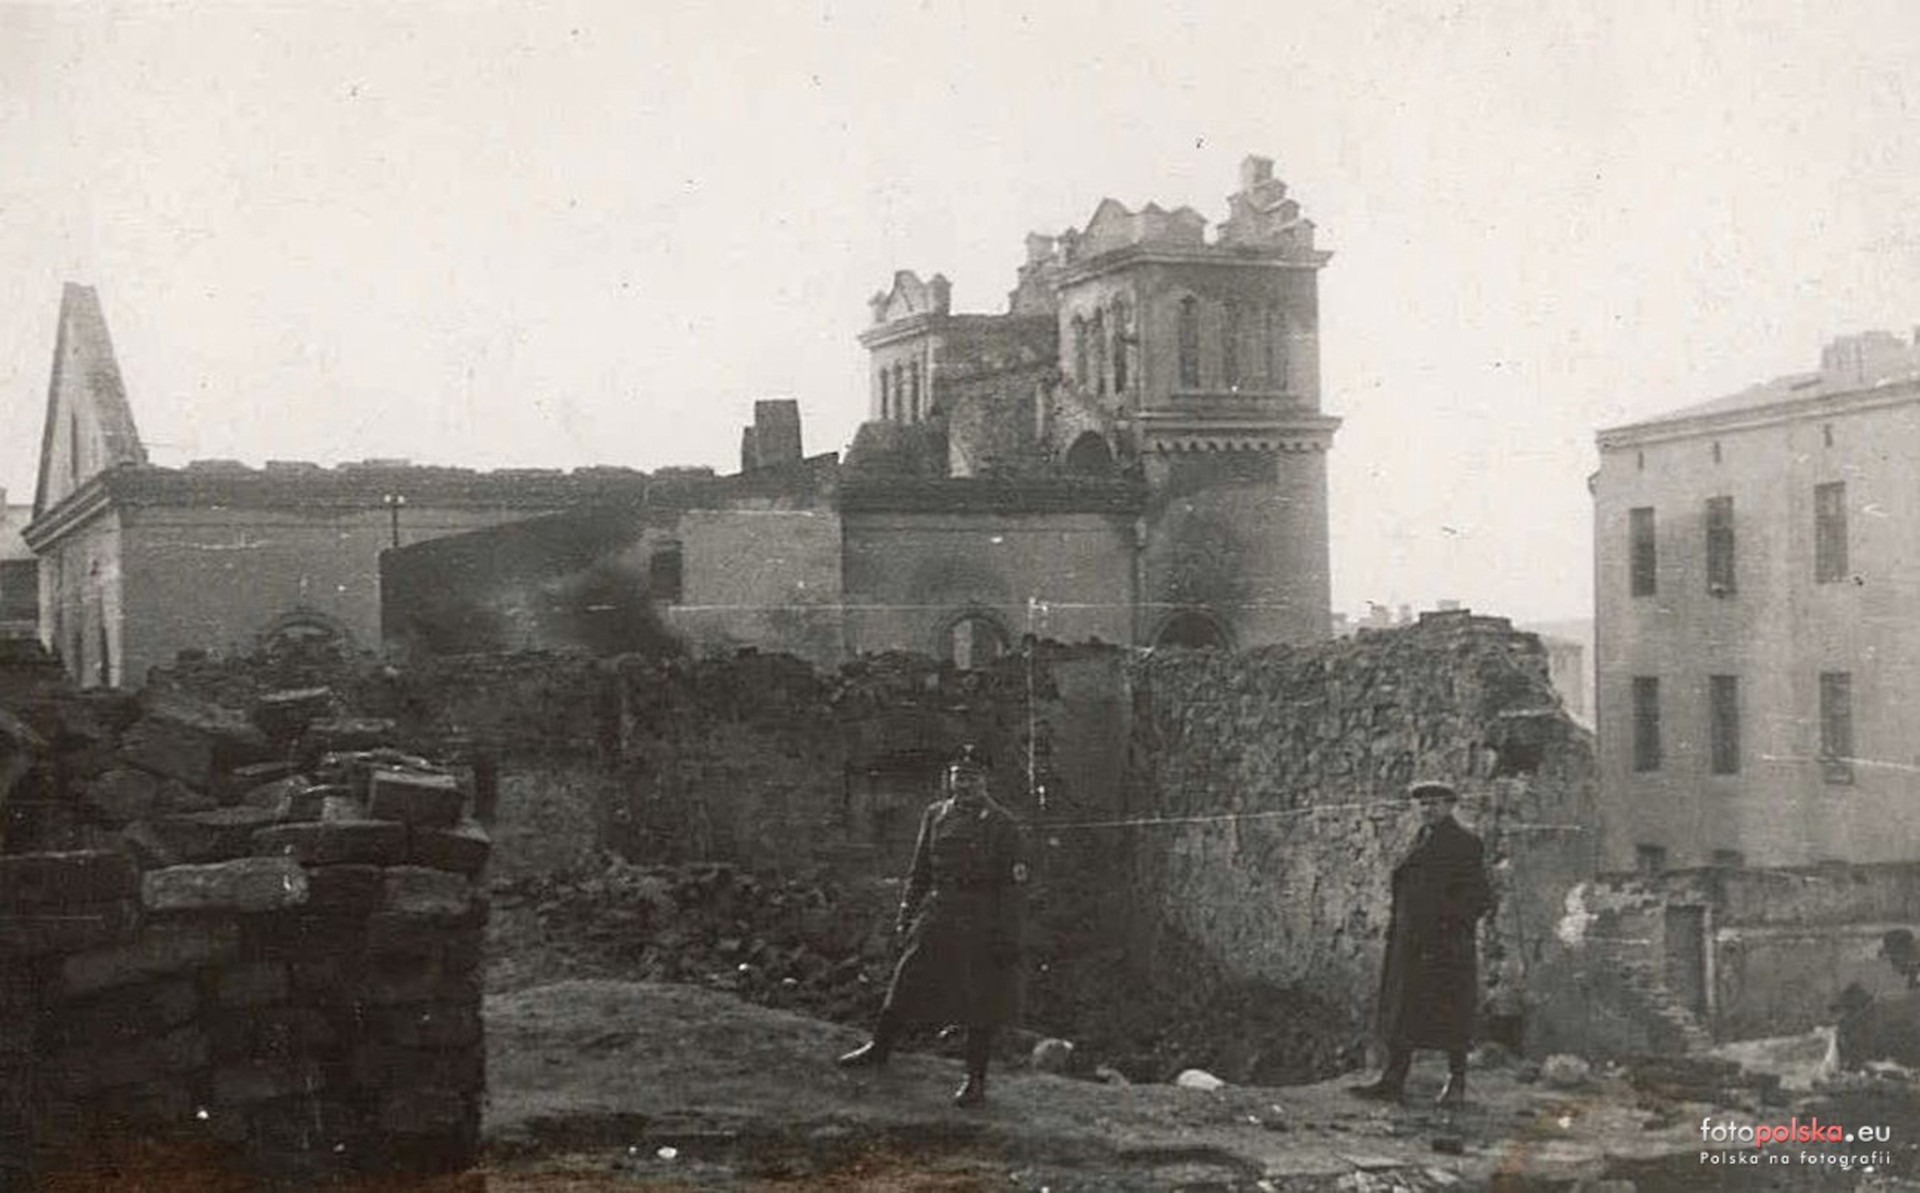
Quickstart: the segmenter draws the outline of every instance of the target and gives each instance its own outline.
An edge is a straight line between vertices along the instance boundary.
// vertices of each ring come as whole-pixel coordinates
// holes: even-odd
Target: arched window
[[[1111,352],[1111,368],[1114,392],[1123,393],[1128,387],[1127,347],[1127,333],[1129,325],[1129,312],[1124,299],[1116,299],[1113,308]]]
[[[1179,383],[1183,388],[1197,388],[1200,384],[1200,325],[1198,300],[1192,296],[1187,296],[1180,301],[1178,309],[1178,361]]]
[[[1086,321],[1083,317],[1075,316],[1072,326],[1073,378],[1077,386],[1085,389],[1088,379],[1088,334]]]
[[[1243,321],[1242,308],[1237,304],[1228,304],[1225,310],[1221,338],[1222,383],[1227,389],[1237,389],[1241,382],[1240,342],[1243,332]]]
[[[1111,451],[1103,437],[1095,432],[1089,431],[1080,435],[1069,448],[1065,458],[1065,466],[1068,472],[1083,475],[1103,476],[1110,475],[1113,470],[1113,459]]]
[[[1104,360],[1106,352],[1106,329],[1104,313],[1096,310],[1090,323],[1089,336],[1091,343],[1091,364],[1093,375],[1093,386],[1095,393],[1103,395],[1106,391],[1105,382]]]
[[[1009,636],[996,619],[983,610],[964,611],[946,623],[939,642],[943,656],[957,667],[968,670],[984,668],[1007,653],[1010,647]]]
[[[1222,625],[1211,615],[1199,610],[1186,609],[1175,612],[1164,621],[1154,639],[1155,648],[1224,649],[1230,645]]]

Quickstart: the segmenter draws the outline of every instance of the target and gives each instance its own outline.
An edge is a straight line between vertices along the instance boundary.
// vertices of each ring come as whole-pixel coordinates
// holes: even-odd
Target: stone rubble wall
[[[7,853],[0,856],[0,1146],[18,1173],[37,1160],[43,1175],[82,1172],[136,1135],[218,1150],[262,1181],[304,1185],[351,1173],[458,1171],[474,1158],[485,1086],[480,981],[490,838],[467,814],[470,791],[457,775],[394,748],[391,723],[340,718],[326,689],[268,695],[243,715],[164,688],[136,697],[114,692],[56,695],[21,711],[45,748],[9,803]]]
[[[1535,637],[1513,632],[1504,619],[1431,613],[1415,625],[1306,648],[1264,650],[1236,656],[1209,652],[1160,652],[1133,666],[1136,815],[1163,822],[1137,827],[1131,888],[1147,910],[1140,950],[1152,957],[1164,932],[1195,941],[1238,971],[1356,1008],[1355,1027],[1364,1025],[1375,995],[1389,917],[1391,870],[1418,828],[1404,791],[1415,778],[1442,778],[1462,791],[1459,819],[1482,838],[1500,905],[1481,934],[1484,1034],[1524,1045],[1530,975],[1546,957],[1556,909],[1570,887],[1593,873],[1594,777],[1591,737],[1567,717],[1548,681],[1546,654]]]

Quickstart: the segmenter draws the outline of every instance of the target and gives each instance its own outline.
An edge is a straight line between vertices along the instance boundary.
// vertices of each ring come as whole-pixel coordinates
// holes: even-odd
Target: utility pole
[[[383,494],[382,502],[390,511],[391,545],[397,549],[400,545],[400,510],[407,503],[404,494]]]

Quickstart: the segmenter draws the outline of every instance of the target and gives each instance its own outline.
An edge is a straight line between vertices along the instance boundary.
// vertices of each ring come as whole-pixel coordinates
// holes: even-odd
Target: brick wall
[[[352,1172],[459,1170],[474,1157],[485,1081],[478,973],[487,903],[478,877],[490,855],[487,834],[462,816],[469,795],[453,775],[389,747],[355,748],[382,734],[378,723],[311,718],[330,710],[324,690],[263,701],[249,719],[167,692],[56,697],[25,711],[51,749],[14,803],[11,846],[43,848],[0,856],[0,1132],[18,1171],[37,1163],[42,1175],[104,1173],[134,1138],[187,1146],[263,1180],[309,1183]]]

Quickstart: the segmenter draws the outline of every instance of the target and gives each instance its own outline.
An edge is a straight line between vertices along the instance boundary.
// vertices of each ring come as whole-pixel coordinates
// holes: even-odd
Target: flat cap
[[[1457,802],[1459,798],[1457,790],[1449,784],[1438,780],[1425,780],[1413,783],[1408,789],[1407,794],[1409,798],[1422,801],[1440,799],[1450,802]]]

